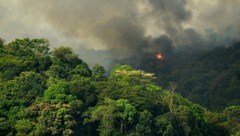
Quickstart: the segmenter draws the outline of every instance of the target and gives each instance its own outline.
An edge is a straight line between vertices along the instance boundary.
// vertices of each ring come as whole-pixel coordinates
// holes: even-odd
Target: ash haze
[[[235,40],[239,40],[240,36],[240,0],[146,0],[37,0],[0,0],[0,37],[4,39],[8,42],[16,38],[22,38],[26,37],[35,38],[45,38],[49,40],[53,48],[62,45],[72,47],[84,60],[91,64],[99,63],[107,67],[115,60],[131,58],[135,58],[135,62],[141,61],[142,54],[149,53],[154,53],[157,51],[177,49],[188,47],[192,49],[207,49],[216,46],[226,45]]]

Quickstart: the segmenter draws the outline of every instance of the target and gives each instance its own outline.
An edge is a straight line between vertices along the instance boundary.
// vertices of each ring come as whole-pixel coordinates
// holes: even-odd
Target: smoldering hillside
[[[0,27],[1,29],[0,36],[8,41],[18,37],[41,37],[49,39],[54,48],[61,45],[70,46],[85,60],[91,63],[98,63],[108,67],[117,61],[125,60],[130,63],[141,64],[145,57],[156,53],[157,52],[162,52],[166,55],[179,51],[209,49],[216,46],[222,46],[227,45],[235,40],[239,40],[240,23],[239,8],[240,2],[236,0],[229,1],[227,0],[218,1],[182,0],[124,0],[119,1],[107,0],[57,0],[43,0],[39,1],[29,0],[9,0],[0,3],[1,10],[0,15],[1,20]]]

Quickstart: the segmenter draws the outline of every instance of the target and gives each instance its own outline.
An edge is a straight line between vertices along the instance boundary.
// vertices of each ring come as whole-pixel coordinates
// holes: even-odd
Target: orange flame
[[[158,53],[155,55],[156,59],[161,60],[165,59],[164,58],[162,54],[160,53]]]

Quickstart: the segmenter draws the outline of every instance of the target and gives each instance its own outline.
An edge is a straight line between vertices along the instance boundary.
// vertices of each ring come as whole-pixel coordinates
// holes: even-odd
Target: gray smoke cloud
[[[240,1],[236,0],[214,0],[210,1],[194,0],[38,0],[0,0],[0,37],[8,41],[18,38],[28,37],[33,38],[48,38],[54,48],[61,45],[69,46],[85,60],[91,64],[98,63],[102,64],[107,67],[115,60],[119,60],[133,57],[135,62],[140,62],[142,55],[147,53],[164,52],[171,53],[173,49],[189,47],[192,49],[204,49],[228,44],[235,40],[239,40],[240,32],[240,8]]]

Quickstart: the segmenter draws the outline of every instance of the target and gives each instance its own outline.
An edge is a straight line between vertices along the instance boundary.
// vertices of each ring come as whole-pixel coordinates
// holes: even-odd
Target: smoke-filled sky
[[[35,38],[45,38],[49,40],[53,48],[62,45],[72,47],[83,59],[92,64],[97,63],[107,66],[116,59],[137,58],[145,53],[153,53],[172,49],[173,48],[190,47],[193,49],[200,49],[229,44],[234,40],[240,40],[240,0],[0,0],[0,37],[4,39],[8,42],[16,38],[22,38],[26,37]]]

